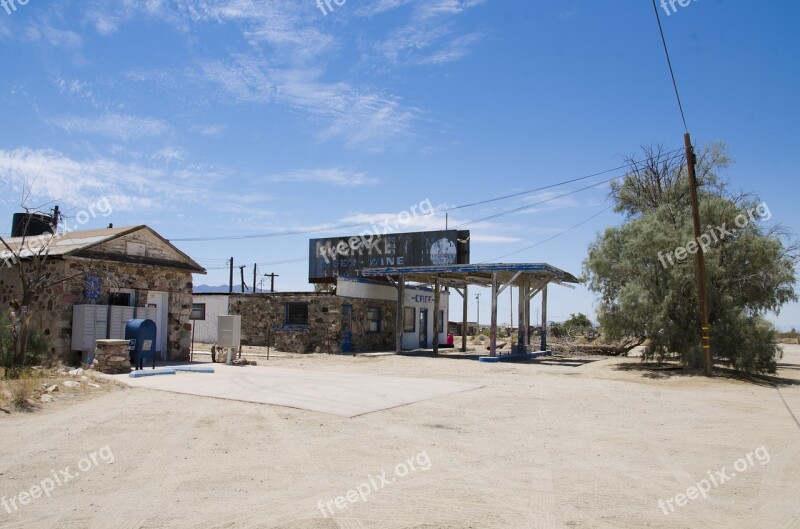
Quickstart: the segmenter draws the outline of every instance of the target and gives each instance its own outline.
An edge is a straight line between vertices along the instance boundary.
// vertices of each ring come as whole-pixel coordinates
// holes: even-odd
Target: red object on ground
[[[453,344],[454,346],[454,337],[452,334],[448,334],[447,337],[447,344],[452,346]]]

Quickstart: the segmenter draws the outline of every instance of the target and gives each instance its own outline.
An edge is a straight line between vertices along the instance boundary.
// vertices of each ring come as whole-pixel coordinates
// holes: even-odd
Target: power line
[[[456,228],[461,228],[481,222],[525,210],[533,208],[552,201],[596,187],[600,186],[618,179],[625,177],[629,173],[625,173],[582,188],[549,198],[530,204],[507,210],[481,218],[472,220],[458,225]],[[678,151],[683,151],[680,149],[676,151],[670,151],[665,155],[670,157],[665,162],[669,163],[670,161],[682,156],[684,154],[674,154]]]
[[[615,168],[572,179],[559,182],[545,186],[488,199],[458,206],[442,209],[436,212],[438,214],[494,202],[510,198],[514,198],[533,193],[589,179],[606,174],[630,168],[631,163],[636,164],[640,163],[634,160],[632,162]],[[663,156],[671,156],[676,153],[683,152],[682,148],[665,152]]]
[[[595,184],[590,185],[577,190],[572,191],[530,204],[501,212],[481,218],[472,220],[458,225],[457,229],[488,220],[491,220],[499,217],[533,208],[549,202],[599,186],[620,178],[621,177],[615,177]]]
[[[168,240],[171,242],[204,242],[230,240],[240,240],[266,238],[315,233],[351,228],[361,227],[363,224],[356,224],[333,226],[308,230],[287,231],[275,232],[263,234],[241,235],[234,235],[210,237],[182,238],[173,238]]]
[[[664,33],[658,9],[656,4],[656,0],[652,0],[652,2],[656,17],[662,42],[666,56],[673,85],[685,131],[688,133],[688,128],[679,91],[671,61],[669,52]]]
[[[501,259],[524,252],[553,240],[569,232],[606,212],[615,206],[611,205],[603,210],[580,222],[571,227],[564,230],[548,238],[520,250],[500,256],[488,261],[484,261],[483,263],[496,262]]]
[[[335,225],[320,228],[305,230],[281,231],[261,234],[217,236],[211,237],[171,238],[169,242],[206,242],[232,240],[244,240],[279,237],[283,236],[300,235],[356,228],[366,225],[364,223],[357,224]],[[434,214],[439,214],[517,197],[581,181],[628,168],[632,165],[637,165],[642,162],[632,160],[625,165],[588,175],[562,181],[537,188],[513,193],[489,199],[438,210]],[[618,179],[626,175],[620,175],[585,188],[540,202],[536,204],[525,206],[518,209],[527,209],[546,202]],[[495,217],[491,216],[462,224],[458,228]],[[666,152],[664,156],[669,156],[682,151],[682,148]],[[496,215],[500,216],[517,211],[517,209]],[[287,264],[282,262],[276,264]]]

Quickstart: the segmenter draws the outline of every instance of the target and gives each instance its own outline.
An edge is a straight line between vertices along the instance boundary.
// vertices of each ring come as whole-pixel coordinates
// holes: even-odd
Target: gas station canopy
[[[547,280],[547,282],[576,284],[580,281],[571,274],[548,264],[514,264],[469,264],[436,266],[369,268],[361,271],[364,277],[392,277],[403,276],[406,281],[428,284],[433,284],[437,278],[442,286],[461,287],[469,284],[487,287],[491,286],[495,273],[502,284],[518,286],[525,281],[536,281]]]
[[[526,325],[519,325],[517,355],[530,354],[530,302],[536,294],[542,293],[542,329],[540,353],[544,354],[547,349],[546,335],[547,321],[547,287],[550,282],[573,288],[570,284],[576,284],[580,282],[574,275],[545,263],[496,263],[494,264],[457,264],[436,266],[363,268],[360,274],[365,277],[381,278],[386,277],[396,282],[398,289],[397,329],[402,329],[404,290],[406,282],[415,282],[434,286],[435,297],[434,328],[438,328],[438,308],[440,289],[444,287],[453,287],[464,299],[463,320],[462,351],[466,351],[467,305],[467,289],[469,285],[488,287],[492,288],[491,313],[490,346],[491,358],[497,357],[497,297],[509,286],[519,288],[519,322]],[[397,347],[399,353],[402,341],[398,338]],[[438,352],[438,344],[434,343],[434,352]]]

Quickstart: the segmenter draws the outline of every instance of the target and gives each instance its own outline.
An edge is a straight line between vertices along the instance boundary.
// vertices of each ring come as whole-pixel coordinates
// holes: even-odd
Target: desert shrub
[[[28,335],[27,354],[24,366],[18,366],[14,364],[14,337],[12,331],[12,324],[10,318],[6,315],[0,316],[0,367],[4,368],[4,372],[5,378],[15,379],[20,377],[21,371],[25,366],[40,365],[48,361],[49,355],[49,342],[46,336],[40,330],[30,327]]]
[[[10,382],[9,387],[11,394],[11,404],[18,409],[24,409],[29,407],[30,405],[28,401],[34,397],[36,386],[37,388],[37,379],[28,377],[24,377]]]

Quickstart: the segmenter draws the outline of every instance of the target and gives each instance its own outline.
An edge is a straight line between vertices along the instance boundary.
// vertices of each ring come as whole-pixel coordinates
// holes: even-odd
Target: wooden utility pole
[[[241,292],[244,293],[245,291],[244,269],[246,267],[243,265],[239,267],[240,271],[241,281]]]
[[[264,274],[264,277],[270,277],[271,281],[270,286],[270,290],[273,294],[275,291],[274,287],[275,283],[275,277],[280,277],[279,275],[274,273],[269,273],[271,274]]]
[[[698,249],[696,256],[697,277],[701,323],[701,342],[705,375],[710,377],[712,364],[710,341],[710,331],[707,290],[705,272],[704,249],[699,243],[701,232],[696,174],[696,159],[689,132],[684,134],[689,182],[695,241],[697,242]]]
[[[233,293],[233,289],[234,267],[234,259],[232,256],[230,259],[230,267],[229,288],[229,295]]]

